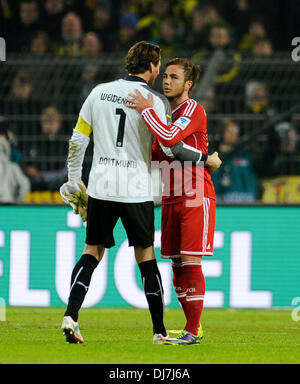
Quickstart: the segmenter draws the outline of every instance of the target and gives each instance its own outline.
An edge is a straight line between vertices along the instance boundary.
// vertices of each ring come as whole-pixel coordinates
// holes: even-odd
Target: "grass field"
[[[127,309],[83,309],[80,314],[80,328],[85,341],[84,345],[69,345],[65,343],[60,329],[64,308],[16,308],[8,307],[5,322],[0,322],[0,364],[41,364],[78,363],[123,364],[197,364],[258,363],[275,364],[300,363],[300,323],[291,320],[291,311],[275,310],[218,310],[206,309],[203,314],[202,323],[205,337],[201,345],[187,346],[175,346],[153,345],[150,318],[147,310]],[[166,309],[165,320],[168,329],[177,329],[184,324],[183,313],[178,309]]]

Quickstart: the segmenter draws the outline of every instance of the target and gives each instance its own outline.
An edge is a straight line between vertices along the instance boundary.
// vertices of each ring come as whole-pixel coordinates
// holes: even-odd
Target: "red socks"
[[[173,284],[178,300],[180,303],[183,309],[185,315],[187,318],[186,310],[185,312],[186,294],[186,288],[184,270],[181,263],[178,263],[172,262],[173,276]]]
[[[205,291],[205,279],[202,270],[201,262],[189,261],[181,263],[172,263],[173,271],[173,282],[177,297],[182,306],[187,322],[184,329],[192,334],[197,335],[200,324],[200,320],[203,308]]]

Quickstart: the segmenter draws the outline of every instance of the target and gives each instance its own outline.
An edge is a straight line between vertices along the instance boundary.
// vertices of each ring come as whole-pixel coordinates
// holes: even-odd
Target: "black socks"
[[[87,292],[88,291],[93,272],[99,263],[97,259],[93,256],[88,254],[84,254],[75,266],[72,273],[70,294],[67,309],[64,316],[71,316],[76,323],[78,320],[78,313],[82,305]]]
[[[153,332],[165,336],[167,335],[163,320],[164,313],[164,309],[163,290],[161,277],[160,272],[158,268],[156,260],[150,260],[139,264],[145,293],[149,307],[153,324]]]
[[[161,277],[156,260],[150,260],[139,264],[145,293],[147,300],[153,324],[153,332],[165,336],[167,335],[163,320],[164,310],[163,290]],[[89,288],[89,286],[93,273],[99,262],[94,256],[88,254],[84,254],[75,266],[72,273],[71,282],[70,294],[68,302],[68,306],[64,316],[71,316],[74,321],[78,322],[78,314]]]

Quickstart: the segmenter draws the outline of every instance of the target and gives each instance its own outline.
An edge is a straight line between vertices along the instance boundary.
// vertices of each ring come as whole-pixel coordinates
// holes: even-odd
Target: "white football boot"
[[[153,344],[164,344],[165,341],[168,340],[169,336],[170,335],[164,336],[161,334],[154,334],[153,337]]]
[[[80,344],[84,343],[84,340],[80,332],[79,327],[77,322],[73,321],[73,319],[69,316],[64,316],[61,328],[63,329],[63,334],[65,335],[67,343],[73,343],[77,344],[80,343]]]

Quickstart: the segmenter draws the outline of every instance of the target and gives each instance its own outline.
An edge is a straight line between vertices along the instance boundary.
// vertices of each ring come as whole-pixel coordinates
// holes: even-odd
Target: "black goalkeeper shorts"
[[[91,245],[102,245],[106,248],[110,248],[115,245],[113,231],[118,220],[120,218],[126,231],[129,243],[129,246],[139,246],[143,248],[146,248],[153,245],[154,237],[154,204],[152,201],[140,203],[125,203],[117,202],[95,199],[89,196],[88,200],[87,217],[86,244]]]

